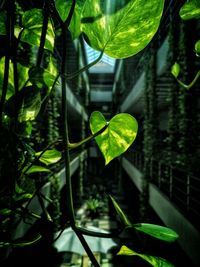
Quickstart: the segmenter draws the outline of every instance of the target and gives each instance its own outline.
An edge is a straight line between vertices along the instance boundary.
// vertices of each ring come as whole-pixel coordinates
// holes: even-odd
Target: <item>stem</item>
[[[42,62],[43,55],[45,43],[46,36],[48,25],[48,11],[49,7],[48,0],[46,0],[44,4],[43,13],[43,24],[42,31],[40,39],[40,44],[38,52],[37,63],[37,67],[40,67]]]
[[[23,171],[23,175],[25,175],[30,168],[35,164],[46,151],[52,146],[56,144],[61,142],[61,140],[57,139],[59,140],[57,140],[50,144],[41,152],[39,156],[37,156],[31,164]],[[23,170],[24,166],[22,166],[19,170],[20,173],[22,170]]]
[[[197,81],[200,76],[200,70],[199,70],[193,80],[189,85],[184,84],[181,80],[177,79],[176,79],[179,84],[183,87],[188,90],[193,86],[194,86],[194,85]]]
[[[11,47],[12,43],[11,44],[12,38],[12,28],[11,30],[12,24],[12,15],[10,10],[12,6],[12,4],[9,0],[8,4],[7,13],[7,21],[6,28],[7,36],[6,34],[7,40],[7,44],[8,44],[6,52],[5,61],[4,72],[4,76],[3,83],[2,92],[0,104],[0,127],[2,124],[2,115],[6,98],[7,91],[8,87],[9,69],[9,64],[11,51]]]
[[[124,228],[111,232],[105,233],[92,231],[87,229],[83,228],[77,226],[76,229],[78,232],[84,235],[96,237],[107,238],[113,238],[118,236],[124,229]]]
[[[93,134],[88,137],[77,143],[69,143],[68,145],[70,149],[74,149],[86,143],[102,133],[107,129],[108,125],[107,123],[104,127],[94,134]]]
[[[66,191],[67,201],[66,199],[67,205],[67,209],[69,213],[69,218],[72,229],[75,225],[75,218],[73,204],[72,188],[70,171],[70,167],[69,144],[68,130],[67,111],[67,103],[66,84],[67,82],[65,74],[66,70],[66,56],[67,48],[66,46],[67,38],[66,34],[67,30],[66,23],[62,25],[63,51],[62,59],[61,72],[63,74],[61,77],[62,98],[62,105],[63,127],[63,131],[62,136],[63,134],[64,151],[65,171],[66,184],[66,188],[67,192]]]
[[[74,78],[83,72],[87,70],[94,65],[99,62],[100,59],[102,58],[104,51],[101,51],[101,53],[98,58],[89,64],[85,66],[81,69],[71,74],[66,75],[67,80],[73,79]]]
[[[84,248],[88,256],[94,267],[100,267],[100,266],[91,250],[82,234],[78,231],[76,230],[78,229],[74,228],[73,229],[75,232],[80,241]]]

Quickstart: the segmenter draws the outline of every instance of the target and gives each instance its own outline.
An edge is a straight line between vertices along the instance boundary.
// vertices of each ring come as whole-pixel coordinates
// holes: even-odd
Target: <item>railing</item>
[[[151,160],[150,169],[150,176],[151,182],[157,186],[170,200],[185,216],[189,220],[199,229],[198,222],[200,218],[200,177],[196,177],[190,174],[183,170],[169,166],[164,163],[159,161]],[[142,153],[134,152],[129,151],[125,156],[139,171],[143,172],[144,158]]]

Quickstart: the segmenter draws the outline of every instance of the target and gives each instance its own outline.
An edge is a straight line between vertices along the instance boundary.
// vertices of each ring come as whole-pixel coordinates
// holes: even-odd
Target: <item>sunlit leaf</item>
[[[7,90],[6,99],[9,99],[14,93],[14,81],[13,66],[14,65],[10,64],[9,73],[8,86]],[[0,60],[0,95],[1,97],[3,83],[4,75],[5,58],[6,57],[2,57]],[[10,62],[11,64],[11,61]]]
[[[76,5],[74,11],[69,27],[70,33],[71,31],[72,37],[73,39],[77,38],[80,35],[81,31],[81,16],[85,1],[86,0],[77,0],[76,3]]]
[[[55,5],[60,17],[61,18],[63,22],[65,22],[69,14],[70,9],[72,4],[72,0],[65,1],[61,0],[55,0]]]
[[[46,168],[41,166],[34,165],[30,167],[30,170],[29,168],[27,172],[26,169],[28,168],[25,168],[23,172],[26,172],[26,174],[36,173],[41,172],[52,172],[50,170]]]
[[[21,41],[25,42],[31,45],[34,45],[39,46],[40,44],[40,39],[42,31],[43,19],[43,11],[44,10],[35,8],[25,12],[22,18],[22,24],[24,28],[24,29],[21,36]],[[55,36],[53,28],[51,23],[49,20],[48,26],[45,43],[45,48],[51,51],[53,51],[54,47],[54,44]]]
[[[167,242],[172,242],[178,239],[178,234],[173,230],[169,228],[158,225],[153,224],[141,223],[140,224],[136,224],[132,225],[136,230],[143,232],[156,238]]]
[[[40,67],[32,67],[29,71],[29,78],[32,84],[34,84],[39,88],[43,88],[45,84],[45,86],[46,86],[51,90],[54,83],[57,77],[58,73],[58,71],[56,67],[54,62],[50,56],[50,61],[48,65],[48,68],[45,69]]]
[[[132,225],[128,219],[126,215],[122,210],[118,204],[112,196],[110,196],[111,200],[116,211],[119,216],[121,221],[125,227],[128,227],[132,226]]]
[[[33,195],[29,193],[28,193],[16,184],[15,186],[15,190],[16,194],[14,198],[16,200],[14,201],[19,201],[29,199],[33,197]]]
[[[200,1],[198,0],[190,0],[186,2],[185,3],[180,10],[180,16],[183,20],[196,19],[200,18]]]
[[[4,11],[0,11],[0,35],[6,35],[6,12]]]
[[[38,88],[31,86],[27,86],[29,87],[24,87],[18,94],[18,118],[19,122],[29,121],[34,120],[37,116],[40,110],[41,106],[41,97],[40,92]],[[15,112],[15,95],[14,95],[7,101],[6,108],[7,115],[14,116]]]
[[[19,90],[23,87],[28,78],[28,68],[24,66],[19,63],[17,65],[18,80],[18,84]],[[14,76],[13,65],[11,61],[10,60],[9,72],[8,87],[6,96],[6,100],[8,100],[14,93]],[[5,57],[2,57],[0,60],[0,94],[1,96],[3,81],[4,75]]]
[[[175,62],[171,69],[171,72],[174,77],[177,78],[180,72],[180,65],[176,62]]]
[[[116,1],[110,0],[86,0],[82,15],[82,30],[86,37],[86,40],[91,47],[99,51],[103,51],[108,55],[115,58],[124,58],[132,56],[144,49],[154,36],[159,26],[164,6],[164,0],[154,0],[150,1],[142,0],[123,0],[125,1],[117,0]]]
[[[160,257],[153,256],[144,254],[141,254],[134,251],[125,246],[122,246],[120,250],[117,254],[118,255],[133,256],[137,256],[148,262],[150,264],[155,267],[174,267],[174,265],[166,260]]]
[[[55,149],[51,149],[53,150],[49,150],[45,151],[39,159],[39,161],[40,161],[45,164],[48,165],[58,162],[61,158],[62,156],[61,152],[60,152]],[[38,152],[35,154],[37,157],[41,155],[42,151],[40,152]]]
[[[105,159],[105,164],[107,164],[113,159],[117,157],[126,151],[134,141],[136,137],[138,126],[136,119],[129,114],[123,113],[118,114],[111,119],[106,130],[95,138],[96,141]],[[91,114],[90,121],[90,128],[93,134],[97,133],[100,130],[104,127],[107,123],[103,115],[99,112],[96,111]]]
[[[200,56],[200,40],[198,40],[195,44],[195,49],[196,55]]]

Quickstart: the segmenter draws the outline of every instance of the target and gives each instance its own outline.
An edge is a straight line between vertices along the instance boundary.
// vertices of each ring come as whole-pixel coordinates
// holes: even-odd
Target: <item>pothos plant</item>
[[[115,115],[108,123],[100,112],[96,111],[91,114],[89,122],[92,135],[77,143],[71,143],[68,134],[69,127],[67,113],[67,92],[66,87],[68,80],[75,77],[99,61],[104,53],[115,58],[126,58],[134,55],[143,49],[151,40],[158,29],[164,6],[164,0],[127,0],[121,1],[101,0],[73,0],[69,1],[59,0],[43,0],[38,8],[27,4],[19,0],[4,0],[0,6],[0,32],[3,45],[0,51],[0,101],[1,153],[2,161],[0,166],[1,170],[1,234],[0,247],[14,247],[30,245],[42,238],[42,232],[38,234],[33,240],[25,241],[23,237],[17,239],[13,239],[13,233],[21,221],[32,218],[45,221],[53,224],[52,218],[44,204],[44,200],[50,201],[40,190],[43,184],[37,184],[36,188],[27,191],[22,187],[21,182],[31,176],[35,179],[43,173],[50,174],[51,170],[50,165],[55,164],[63,158],[65,163],[66,189],[66,203],[69,216],[68,222],[76,234],[87,253],[94,267],[99,265],[83,235],[87,235],[103,237],[112,237],[111,233],[105,234],[93,232],[82,228],[77,224],[74,212],[73,201],[72,183],[70,173],[70,151],[84,144],[94,138],[104,157],[106,164],[126,151],[135,140],[138,127],[136,119],[129,114],[123,113]],[[49,97],[60,86],[62,94],[62,138],[54,141],[39,151],[35,151],[29,139],[31,135],[32,125],[43,110],[43,106],[47,104]],[[91,47],[101,52],[99,57],[93,62],[74,73],[67,73],[67,49],[66,38],[69,30],[73,39],[77,38],[81,35]],[[145,233],[159,239],[170,242],[176,240],[178,236],[174,231],[168,228],[156,225],[143,223],[137,224],[132,224],[112,196],[110,198],[122,223],[125,228],[131,228],[136,231]],[[124,246],[120,250],[119,255],[136,255],[147,261],[154,266],[172,266],[172,264],[161,258],[138,253]],[[61,33],[62,48],[59,52],[62,58],[60,69],[56,63],[56,57],[54,51],[57,31]],[[43,211],[43,216],[34,213],[29,209],[29,205],[36,195]],[[62,150],[55,149],[57,144],[62,144]]]
[[[200,2],[197,0],[189,0],[182,6],[179,13],[182,20],[187,21],[187,20],[196,19],[200,19]],[[196,83],[200,76],[200,70],[198,70],[193,80],[188,84],[186,84],[183,82],[178,78],[181,70],[179,63],[175,62],[171,69],[171,72],[172,74],[180,85],[187,90],[194,86],[195,82]],[[195,52],[197,57],[199,57],[200,55],[200,40],[197,40],[194,46],[194,50]]]

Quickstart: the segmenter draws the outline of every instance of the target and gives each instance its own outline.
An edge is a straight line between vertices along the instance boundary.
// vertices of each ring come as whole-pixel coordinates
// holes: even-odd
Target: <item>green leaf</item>
[[[136,230],[143,232],[156,238],[167,242],[172,242],[178,239],[178,234],[173,230],[169,228],[158,225],[153,224],[141,223],[140,224],[136,224],[132,225]]]
[[[70,33],[71,31],[72,37],[73,39],[78,38],[79,34],[80,36],[81,30],[81,16],[85,1],[86,0],[77,0],[76,3],[74,11],[69,27]]]
[[[23,87],[28,78],[28,68],[24,66],[19,63],[17,64],[18,82],[19,90]],[[6,100],[8,100],[12,95],[13,97],[14,91],[14,76],[13,65],[11,61],[10,60],[9,72],[8,89],[7,88]],[[3,81],[4,75],[5,57],[2,57],[0,60],[0,94],[1,96]]]
[[[180,72],[180,65],[176,62],[175,62],[171,69],[171,74],[176,78],[177,78]]]
[[[14,85],[13,66],[10,60],[9,74],[8,87],[7,89],[6,100],[10,98],[14,93]],[[0,95],[1,97],[3,83],[4,75],[5,58],[6,57],[2,57],[0,60]]]
[[[105,164],[107,164],[113,159],[117,157],[123,153],[128,149],[135,139],[137,134],[138,125],[136,119],[129,114],[123,113],[118,114],[111,119],[105,131],[97,136],[95,139],[105,159]],[[107,123],[103,115],[100,112],[96,111],[91,114],[90,121],[90,127],[92,134],[96,133],[104,127]]]
[[[29,71],[29,78],[32,84],[38,86],[36,87],[41,88],[45,85],[49,88],[49,92],[51,90],[56,78],[57,78],[58,72],[58,71],[51,57],[50,56],[50,61],[48,65],[48,68],[46,69],[38,67],[32,67]]]
[[[40,44],[40,39],[42,30],[43,20],[43,13],[42,9],[37,9],[35,8],[25,12],[22,18],[22,24],[24,28],[21,37],[21,41],[25,42],[31,45],[34,45],[39,46]],[[53,51],[54,47],[54,42],[55,36],[53,28],[51,23],[49,20],[48,26],[45,43],[45,48],[51,51]]]
[[[31,86],[27,86],[22,89],[18,94],[18,118],[19,122],[30,121],[35,119],[39,112],[41,107],[41,98],[40,91],[35,87]],[[15,114],[15,95],[14,95],[7,101],[6,106],[6,113],[10,116],[14,116]]]
[[[184,4],[180,10],[179,15],[180,13],[180,16],[183,20],[198,19],[200,18],[200,1],[198,0],[190,0],[188,1]]]
[[[40,161],[45,164],[48,165],[58,162],[62,157],[62,153],[56,150],[57,149],[51,149],[53,150],[49,150],[45,151],[39,159],[39,161]],[[37,157],[41,155],[42,151],[40,152],[38,152],[35,154]]]
[[[15,190],[16,194],[14,198],[16,200],[14,201],[19,201],[29,199],[33,197],[33,195],[29,193],[28,193],[24,190],[18,186],[18,184],[15,185]]]
[[[7,216],[11,214],[12,212],[12,210],[10,209],[5,208],[0,210],[0,215]]]
[[[50,170],[46,168],[41,166],[34,165],[27,171],[26,172],[27,167],[22,171],[27,173],[26,174],[36,173],[41,172],[52,172]]]
[[[174,265],[166,260],[160,257],[153,256],[144,254],[141,254],[134,251],[125,246],[122,246],[120,250],[117,254],[118,255],[133,256],[137,256],[141,258],[151,264],[152,266],[157,267],[174,267]]]
[[[86,0],[82,14],[82,30],[86,37],[86,40],[91,47],[99,51],[103,51],[108,55],[115,58],[124,58],[132,56],[136,54],[146,47],[155,34],[159,26],[164,6],[164,0],[154,0],[150,1],[142,0],[123,0],[125,1],[117,0],[116,1],[110,0]]]
[[[0,35],[6,35],[6,12],[5,11],[1,11],[0,14]]]
[[[116,211],[119,216],[121,221],[125,227],[131,227],[132,225],[128,219],[126,215],[122,210],[118,204],[112,196],[110,196],[111,200]]]
[[[61,0],[55,0],[55,6],[57,10],[59,15],[63,22],[65,22],[69,14],[71,6],[72,6],[72,0],[65,1]]]
[[[195,44],[195,51],[197,56],[200,56],[200,40],[198,40]]]

